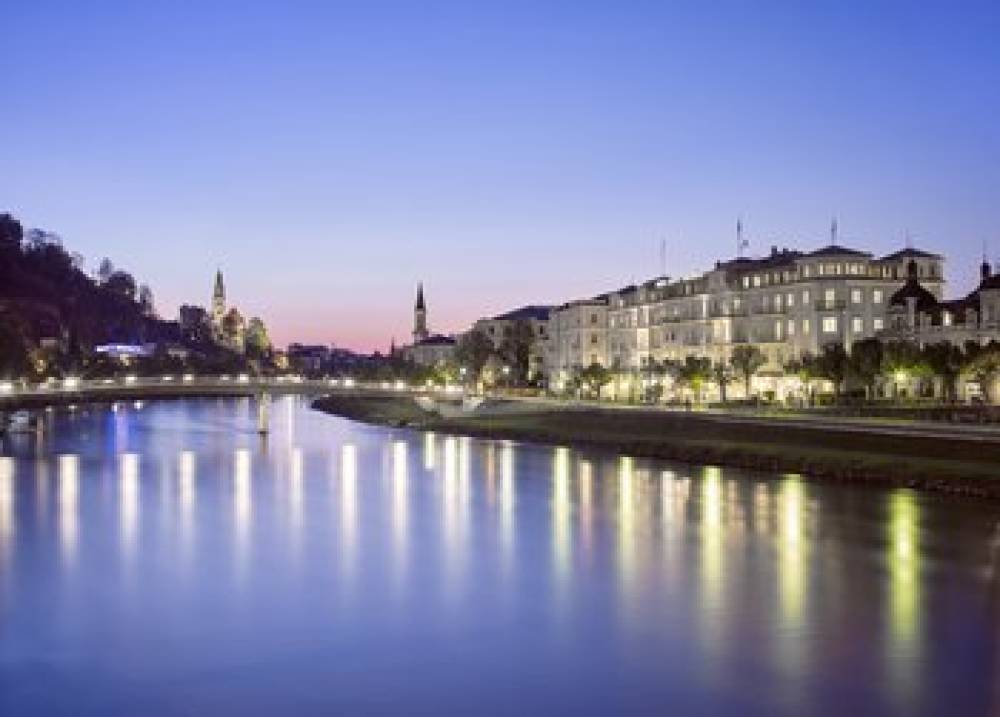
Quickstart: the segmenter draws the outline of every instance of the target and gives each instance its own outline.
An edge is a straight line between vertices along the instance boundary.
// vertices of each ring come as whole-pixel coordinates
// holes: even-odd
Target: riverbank
[[[694,464],[717,464],[771,472],[799,473],[812,478],[904,487],[1000,500],[1000,434],[958,430],[940,431],[932,426],[866,424],[645,409],[505,402],[500,410],[443,415],[422,410],[411,397],[359,393],[325,396],[312,404],[317,410],[368,423],[484,438],[566,445],[613,451],[635,456],[669,459]]]

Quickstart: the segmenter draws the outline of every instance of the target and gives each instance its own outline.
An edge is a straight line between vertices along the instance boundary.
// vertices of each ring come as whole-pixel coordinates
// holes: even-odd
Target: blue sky
[[[948,255],[951,294],[971,289],[985,241],[996,259],[1000,247],[1000,3],[622,3],[48,2],[7,3],[0,73],[8,98],[0,115],[0,207],[59,234],[94,265],[105,254],[152,285],[162,314],[173,314],[179,302],[207,303],[216,266],[225,269],[230,298],[248,313],[263,315],[277,341],[306,340],[370,349],[407,336],[415,282],[425,281],[432,329],[461,330],[477,317],[532,302],[556,302],[605,290],[658,272],[660,241],[667,241],[667,272],[675,277],[697,271],[734,252],[734,221],[742,216],[755,253],[777,244],[810,249],[826,241],[832,215],[838,216],[843,242],[882,252],[913,243]]]

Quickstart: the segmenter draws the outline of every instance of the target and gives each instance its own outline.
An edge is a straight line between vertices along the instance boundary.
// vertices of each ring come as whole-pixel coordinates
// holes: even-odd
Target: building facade
[[[427,367],[441,366],[453,360],[456,344],[454,337],[437,334],[431,334],[428,323],[428,313],[422,283],[418,283],[416,299],[413,311],[412,343],[399,349],[400,353],[408,360],[420,366]]]
[[[501,352],[506,341],[513,336],[517,325],[521,323],[529,327],[532,339],[529,356],[529,377],[546,374],[547,354],[552,345],[549,339],[549,325],[553,307],[541,305],[529,305],[493,317],[480,319],[473,325],[472,330],[481,332],[491,340],[495,351]]]
[[[882,257],[836,244],[808,252],[774,248],[763,258],[741,258],[717,263],[713,269],[691,278],[672,280],[662,277],[590,300],[566,304],[552,312],[550,338],[553,343],[548,373],[549,383],[557,388],[574,371],[595,363],[617,371],[641,372],[655,363],[684,360],[688,356],[705,357],[715,362],[728,362],[734,347],[748,345],[759,348],[766,360],[757,380],[763,384],[782,376],[785,363],[806,353],[817,354],[826,344],[839,343],[849,350],[853,342],[878,335],[887,326],[890,297],[905,284],[911,268],[930,295],[940,300],[944,285],[942,256],[910,248]]]

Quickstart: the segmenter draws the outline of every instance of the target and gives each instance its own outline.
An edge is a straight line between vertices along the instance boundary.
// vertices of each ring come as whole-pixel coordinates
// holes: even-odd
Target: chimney
[[[991,277],[991,267],[988,261],[984,260],[981,266],[981,277],[983,281]]]
[[[778,255],[778,250],[776,245],[772,245],[771,250],[771,256],[774,257]]]

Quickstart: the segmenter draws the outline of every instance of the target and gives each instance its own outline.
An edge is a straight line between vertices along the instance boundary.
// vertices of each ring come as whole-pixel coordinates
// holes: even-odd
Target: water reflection
[[[15,528],[15,464],[12,458],[0,455],[0,558],[6,561],[13,548]]]
[[[341,665],[346,653],[359,674],[375,674],[402,693],[425,694],[456,687],[455,656],[461,654],[462,690],[470,690],[467,674],[494,675],[500,663],[521,689],[508,694],[502,680],[470,698],[531,695],[524,712],[583,712],[660,713],[673,708],[705,714],[833,712],[871,705],[872,713],[989,714],[982,695],[992,678],[997,632],[980,607],[994,599],[989,547],[997,521],[995,507],[940,501],[903,491],[857,490],[795,476],[752,474],[574,450],[357,427],[294,407],[295,445],[272,444],[270,459],[246,431],[245,403],[215,400],[188,404],[149,403],[139,414],[126,404],[115,414],[132,450],[118,451],[109,414],[57,416],[40,456],[30,439],[14,445],[16,457],[0,456],[0,601],[5,659],[16,661],[39,645],[61,657],[38,669],[25,662],[14,668],[51,680],[90,712],[89,694],[119,689],[109,675],[143,674],[143,687],[166,704],[178,683],[263,654],[276,679],[262,683],[277,695],[291,683],[320,696],[333,689],[357,705],[360,681],[332,679],[327,668],[300,669],[305,643],[313,666]],[[404,670],[387,670],[377,654],[416,654]],[[322,456],[330,480],[309,480],[307,456]],[[57,606],[54,619],[38,619],[42,604]],[[47,481],[49,509],[43,514],[39,484]],[[11,708],[11,715],[71,711]],[[276,427],[283,431],[286,414],[277,403]],[[210,712],[207,698],[191,711]],[[116,581],[115,570],[139,579]]]
[[[59,515],[59,532],[64,558],[70,562],[75,558],[78,540],[79,458],[76,454],[60,455],[58,462],[59,470],[59,486],[58,493]]]
[[[358,508],[357,503],[357,448],[351,444],[346,444],[341,447],[340,458],[340,524],[343,561],[348,571],[352,572],[356,553]]]
[[[515,492],[514,461],[514,446],[511,442],[507,441],[502,444],[499,498],[502,560],[505,570],[510,571],[513,552],[515,510],[514,512]]]
[[[395,441],[392,445],[392,523],[395,563],[397,579],[405,569],[407,553],[407,529],[409,502],[408,487],[408,458],[407,444],[403,441]]]
[[[234,519],[237,549],[241,566],[247,559],[247,554],[249,550],[249,535],[253,510],[253,499],[251,473],[251,458],[250,451],[245,448],[237,448],[234,455],[233,501]]]
[[[888,659],[891,667],[891,678],[897,697],[906,705],[912,706],[918,686],[916,668],[920,655],[919,631],[920,617],[920,555],[918,543],[920,514],[919,505],[913,493],[906,491],[895,491],[889,501],[888,549],[889,587],[890,594],[889,607],[890,640],[888,644],[890,652]]]
[[[567,581],[570,565],[571,551],[570,498],[570,453],[568,448],[559,447],[554,450],[553,461],[552,498],[552,540],[557,586],[561,586]]]
[[[139,494],[140,488],[139,477],[140,463],[138,453],[124,453],[119,455],[119,521],[122,546],[126,554],[133,555],[136,549],[137,534],[139,517]]]
[[[436,447],[435,434],[431,432],[424,433],[423,444],[423,461],[424,469],[429,472],[434,470],[436,466]]]

